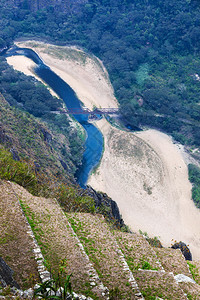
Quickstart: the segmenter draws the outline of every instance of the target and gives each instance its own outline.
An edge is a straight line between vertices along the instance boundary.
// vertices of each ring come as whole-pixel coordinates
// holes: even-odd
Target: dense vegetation
[[[171,134],[179,141],[183,143],[200,145],[199,121],[200,117],[200,83],[198,75],[200,64],[199,52],[200,40],[200,9],[198,1],[186,0],[182,1],[166,0],[162,1],[140,0],[131,1],[127,0],[111,0],[79,1],[76,6],[76,10],[60,9],[51,6],[39,11],[31,12],[29,8],[29,1],[21,1],[21,6],[13,8],[13,2],[9,0],[2,0],[0,4],[0,47],[11,44],[14,39],[20,37],[39,37],[57,43],[71,43],[80,45],[100,57],[108,69],[116,94],[121,106],[121,110],[128,123],[135,125],[147,125],[159,128]]]
[[[192,164],[191,163],[188,167],[189,173],[189,179],[193,186],[192,189],[192,199],[194,200],[195,204],[199,209],[200,207],[200,168]]]
[[[50,129],[48,124],[37,120],[27,112],[23,112],[18,109],[10,107],[8,104],[0,94],[0,145],[10,150],[15,160],[28,161],[33,165],[38,172],[44,172],[53,181],[53,177],[59,177],[63,182],[64,178],[70,182],[73,181],[73,175],[76,170],[75,160],[72,156],[73,150],[70,146],[68,135],[59,132],[58,128]],[[73,130],[71,130],[71,135],[73,135]]]
[[[92,195],[90,196],[87,190],[83,190],[74,183],[70,182],[69,177],[66,181],[66,176],[54,176],[50,167],[38,170],[35,165],[30,159],[25,161],[25,160],[16,161],[13,157],[12,153],[0,144],[0,180],[8,180],[16,183],[22,186],[35,196],[39,196],[55,198],[59,203],[65,212],[82,212],[102,214],[107,222],[115,228],[120,228],[124,231],[129,231],[128,227],[124,224],[122,219],[119,220],[113,211],[111,203],[112,200],[104,194],[105,200],[100,203]],[[54,161],[53,168],[57,167]]]
[[[43,117],[51,111],[55,111],[61,107],[61,101],[55,97],[52,96],[43,84],[37,81],[33,78],[27,76],[22,73],[14,71],[12,67],[7,64],[5,58],[0,57],[0,92],[4,95],[5,99],[9,102],[11,106],[22,108],[37,117]]]
[[[53,129],[59,135],[64,135],[65,139],[66,145],[59,145],[61,148],[60,158],[65,164],[64,168],[69,170],[67,171],[74,175],[77,168],[81,163],[83,150],[83,143],[81,136],[75,128],[70,126],[69,118],[65,115],[56,115],[49,112],[57,110],[62,106],[61,100],[55,97],[53,97],[44,85],[31,77],[26,76],[22,73],[14,71],[6,62],[5,58],[0,57],[0,92],[11,106],[14,106],[22,111],[26,111],[36,117],[40,117],[40,119],[48,123],[48,127]],[[26,124],[34,123],[28,116],[23,115],[22,119],[19,111],[14,112],[14,118],[17,118],[16,123],[17,125],[15,129],[16,132],[24,130],[24,133],[21,132],[20,136],[25,137],[21,140],[25,139],[24,143],[28,143],[35,151],[38,147],[37,143],[33,144],[34,139],[30,137],[36,133],[37,129],[32,129],[33,132],[29,132],[29,127],[26,128]],[[6,112],[1,111],[3,108],[0,104],[0,115],[2,113],[1,121],[5,126],[9,124]],[[52,139],[51,135],[43,129],[44,139]],[[45,154],[40,153],[42,158]],[[35,128],[35,123],[32,127]]]
[[[78,189],[76,189],[75,184],[73,187],[63,183],[57,178],[57,184],[53,185],[49,183],[45,174],[40,173],[36,172],[34,166],[27,162],[20,161],[16,161],[12,158],[12,154],[4,148],[0,148],[0,179],[9,180],[15,182],[24,187],[33,194],[37,196],[44,196],[53,197],[57,199],[64,209],[68,212],[91,212],[91,213],[95,212],[95,204],[94,199],[86,195],[79,195]]]

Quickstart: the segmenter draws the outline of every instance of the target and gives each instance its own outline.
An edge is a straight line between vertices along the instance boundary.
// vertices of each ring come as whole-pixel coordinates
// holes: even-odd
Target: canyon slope
[[[174,145],[170,137],[155,130],[147,131],[138,134],[128,133],[112,127],[104,120],[100,120],[97,124],[104,136],[105,142],[105,149],[100,166],[91,176],[88,183],[97,190],[105,192],[117,202],[125,222],[134,231],[142,230],[147,232],[151,236],[159,236],[161,240],[166,246],[170,246],[173,240],[182,240],[189,245],[195,258],[199,258],[199,250],[200,243],[199,234],[200,212],[194,205],[191,199],[191,185],[188,180],[187,169],[186,163],[184,162],[182,153],[178,147]],[[50,67],[73,88],[85,106],[91,108],[92,104],[98,107],[118,107],[107,73],[98,59],[94,59],[91,65],[92,57],[89,57],[81,51],[73,47],[59,47],[33,41],[28,41],[24,43],[17,43],[18,46],[27,47],[31,48],[38,53],[45,63]],[[16,57],[14,66],[16,69],[18,64]],[[87,77],[87,84],[82,84],[85,80]],[[93,96],[88,100],[88,94]],[[107,102],[102,100],[107,98]]]

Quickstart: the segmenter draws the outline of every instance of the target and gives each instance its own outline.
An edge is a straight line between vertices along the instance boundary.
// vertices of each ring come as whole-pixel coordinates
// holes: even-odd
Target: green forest
[[[15,38],[40,38],[56,44],[73,44],[78,45],[102,59],[109,73],[122,114],[129,124],[136,126],[148,126],[160,129],[173,135],[176,140],[184,144],[200,146],[200,132],[199,128],[200,112],[200,80],[199,76],[200,58],[199,54],[200,38],[200,5],[198,1],[185,0],[181,1],[167,0],[162,1],[144,0],[110,0],[78,1],[75,9],[61,9],[61,7],[48,6],[44,9],[32,12],[29,7],[28,1],[22,1],[13,10],[13,0],[2,0],[0,4],[0,47],[3,48],[11,45]]]
[[[189,179],[193,186],[192,189],[192,198],[194,201],[195,205],[199,208],[200,208],[200,168],[190,163],[188,167]]]

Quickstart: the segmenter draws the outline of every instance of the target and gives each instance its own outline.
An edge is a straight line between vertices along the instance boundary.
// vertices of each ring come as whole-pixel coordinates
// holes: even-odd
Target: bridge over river
[[[93,116],[96,115],[108,114],[108,115],[112,114],[116,115],[120,115],[120,112],[118,108],[96,108],[93,110],[91,110],[87,108],[70,108],[69,110],[51,111],[51,113],[60,114],[67,114],[80,115],[84,114]]]

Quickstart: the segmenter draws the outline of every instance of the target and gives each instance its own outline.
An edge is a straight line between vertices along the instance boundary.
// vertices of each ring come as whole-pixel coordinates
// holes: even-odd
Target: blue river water
[[[34,61],[37,65],[35,72],[38,76],[52,88],[65,103],[67,108],[70,110],[74,110],[83,111],[80,100],[77,97],[75,93],[69,85],[64,81],[47,66],[43,62],[37,54],[33,50],[26,48],[16,48],[11,49],[6,55],[8,56],[17,55],[23,55],[29,58]],[[73,114],[74,118],[82,125],[86,132],[87,137],[84,145],[85,149],[83,156],[82,164],[75,174],[77,181],[82,188],[86,187],[88,177],[91,172],[98,164],[101,158],[103,149],[103,137],[101,133],[93,124],[88,121],[88,114]]]

